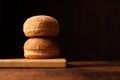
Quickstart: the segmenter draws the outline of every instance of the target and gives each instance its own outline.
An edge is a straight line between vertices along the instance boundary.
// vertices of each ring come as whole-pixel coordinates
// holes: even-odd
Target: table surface
[[[110,63],[104,62],[72,62],[68,63],[69,66],[65,68],[0,68],[0,80],[120,80],[120,68],[118,60],[117,62],[108,62]]]

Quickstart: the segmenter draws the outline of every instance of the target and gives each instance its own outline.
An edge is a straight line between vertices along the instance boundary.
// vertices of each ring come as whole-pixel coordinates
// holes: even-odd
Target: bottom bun
[[[59,50],[24,50],[24,57],[27,59],[43,59],[54,58],[59,57],[59,53],[60,55]]]

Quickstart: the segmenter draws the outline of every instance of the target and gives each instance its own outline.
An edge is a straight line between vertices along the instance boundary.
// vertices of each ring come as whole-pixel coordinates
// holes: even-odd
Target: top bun
[[[46,36],[50,37],[51,36],[58,36],[59,34],[59,25],[58,21],[54,18],[50,16],[44,15],[35,15],[37,16],[33,16],[29,18],[24,22],[23,27],[23,31],[25,35],[25,36],[29,37],[33,37]]]

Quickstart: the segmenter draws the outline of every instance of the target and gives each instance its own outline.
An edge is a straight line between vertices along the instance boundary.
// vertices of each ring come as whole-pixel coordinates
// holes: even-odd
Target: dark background
[[[22,29],[24,21],[29,17],[33,16],[34,15],[47,15],[51,16],[55,18],[59,21],[60,25],[60,34],[58,37],[60,43],[61,49],[61,57],[65,57],[68,61],[73,60],[120,60],[120,1],[118,0],[22,0],[24,1],[18,0],[14,1],[4,0],[0,0],[0,51],[0,58],[18,58],[23,57],[23,46],[24,42],[28,39],[24,34]]]

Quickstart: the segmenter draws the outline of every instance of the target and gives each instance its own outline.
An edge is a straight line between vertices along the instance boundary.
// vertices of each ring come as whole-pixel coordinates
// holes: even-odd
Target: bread
[[[33,16],[29,18],[24,22],[23,27],[23,31],[25,35],[25,36],[30,37],[45,36],[58,36],[59,34],[59,25],[58,21],[54,18],[50,16],[44,15],[35,15],[37,16]]]
[[[60,50],[58,42],[54,39],[48,38],[29,38],[24,44],[24,48],[23,46],[24,50],[24,57],[28,59],[45,59],[59,57],[60,53]]]

